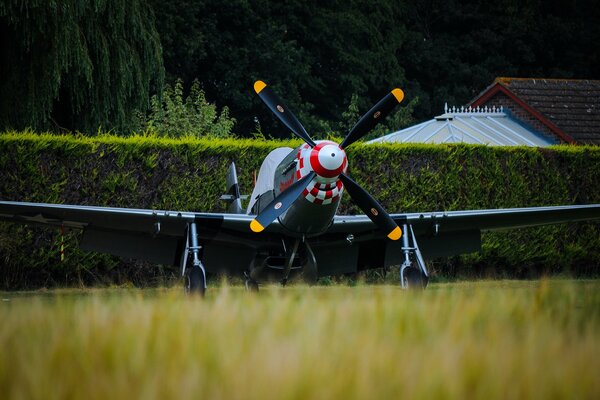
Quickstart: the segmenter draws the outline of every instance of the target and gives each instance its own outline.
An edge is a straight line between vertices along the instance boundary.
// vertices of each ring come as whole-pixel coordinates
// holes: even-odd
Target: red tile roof
[[[482,106],[500,92],[505,94],[508,98],[520,106],[565,142],[570,142],[600,144],[600,80],[545,79],[527,78],[510,78],[500,77],[489,87],[471,102],[471,106]]]

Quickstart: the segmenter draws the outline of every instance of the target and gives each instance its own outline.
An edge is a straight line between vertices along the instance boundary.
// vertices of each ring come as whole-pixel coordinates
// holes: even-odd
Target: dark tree
[[[179,76],[188,84],[195,78],[199,79],[210,101],[215,101],[219,107],[228,106],[237,120],[236,131],[243,134],[254,131],[257,121],[266,133],[276,135],[288,133],[269,113],[252,91],[253,82],[259,78],[268,82],[291,107],[314,137],[327,134],[336,128],[353,95],[359,94],[358,108],[364,112],[390,89],[405,84],[402,62],[397,56],[397,50],[405,35],[402,25],[396,23],[404,9],[382,2],[365,5],[358,1],[256,1],[234,0],[225,2],[210,0],[195,2],[192,7],[187,0],[177,1],[179,7],[163,7],[161,2],[153,0],[163,45],[173,44],[180,48],[173,51],[165,49],[165,63],[171,76]],[[197,42],[185,41],[185,37],[197,37]],[[191,58],[183,59],[176,54],[187,54]]]
[[[498,76],[558,78],[599,79],[600,48],[597,44],[600,40],[600,8],[595,0],[544,1],[538,0],[511,0],[498,2],[479,0],[413,0],[406,21],[406,27],[412,36],[405,47],[405,60],[404,65],[409,83],[408,91],[420,96],[421,102],[415,113],[422,119],[441,113],[444,102],[456,105],[464,104],[489,85]]]
[[[94,132],[100,126],[126,133],[136,110],[147,111],[150,95],[162,92],[163,60],[170,83],[182,78],[185,95],[196,78],[207,99],[221,109],[226,106],[237,121],[235,132],[244,136],[259,127],[272,136],[287,136],[289,132],[264,107],[251,88],[256,79],[266,80],[291,107],[316,139],[346,126],[348,113],[361,114],[393,87],[402,87],[417,120],[427,119],[442,112],[444,103],[464,105],[498,76],[598,79],[600,56],[600,8],[595,0],[510,0],[499,2],[479,0],[382,0],[375,2],[352,0],[231,0],[226,2],[214,0],[151,0],[152,8],[141,0],[28,0],[5,0],[0,3],[0,34],[5,43],[0,50],[0,129],[31,127],[38,130],[63,128]],[[410,121],[405,114],[396,120]]]
[[[28,127],[38,130],[76,130],[94,134],[100,127],[126,133],[136,110],[148,109],[150,95],[161,88],[164,73],[161,47],[151,7],[143,0],[126,0],[114,1],[92,0],[83,1],[73,0],[4,0],[0,5],[0,35],[3,39],[3,45],[0,49],[0,129],[21,129]]]

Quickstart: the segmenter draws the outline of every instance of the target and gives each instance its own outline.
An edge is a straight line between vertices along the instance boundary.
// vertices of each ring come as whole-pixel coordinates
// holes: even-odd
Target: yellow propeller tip
[[[398,240],[402,235],[402,230],[397,226],[387,235],[389,239],[394,240]]]
[[[264,230],[264,227],[255,219],[253,219],[250,224],[250,229],[254,232],[258,233]]]
[[[398,103],[402,102],[402,101],[404,97],[404,93],[401,89],[397,88],[394,88],[391,93],[393,94],[396,99],[397,99]]]
[[[267,85],[262,81],[259,80],[254,83],[254,89],[257,94],[259,94]]]

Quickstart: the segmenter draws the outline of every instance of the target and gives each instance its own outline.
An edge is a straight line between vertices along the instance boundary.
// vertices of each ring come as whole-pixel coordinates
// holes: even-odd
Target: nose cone
[[[324,141],[319,143],[312,149],[310,157],[310,163],[313,170],[319,176],[326,178],[332,178],[338,176],[345,168],[347,164],[347,160],[345,152],[338,144],[328,141]]]
[[[337,170],[344,163],[345,157],[345,153],[339,146],[335,145],[326,145],[321,148],[318,153],[318,160],[320,165],[324,168],[331,171]]]

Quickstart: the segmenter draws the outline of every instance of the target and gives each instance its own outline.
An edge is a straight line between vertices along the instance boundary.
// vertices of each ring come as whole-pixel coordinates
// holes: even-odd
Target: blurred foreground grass
[[[209,289],[205,300],[183,297],[179,288],[152,290],[103,289],[0,294],[0,398],[59,398],[245,398],[523,398],[600,398],[600,281],[543,280],[539,281],[492,281],[433,285],[424,292],[405,292],[394,286],[264,287],[258,295],[225,285]]]

